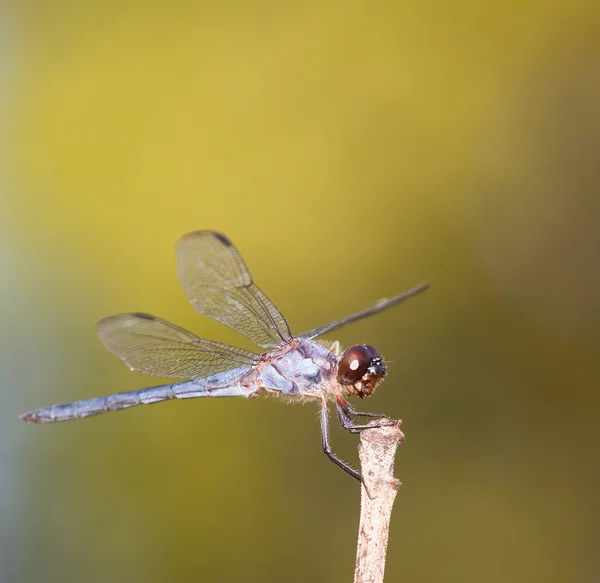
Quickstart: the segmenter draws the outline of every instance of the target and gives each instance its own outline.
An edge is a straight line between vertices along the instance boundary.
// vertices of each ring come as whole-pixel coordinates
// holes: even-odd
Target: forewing
[[[291,338],[289,327],[283,316],[265,294],[254,284],[251,276],[239,252],[229,239],[222,234],[211,231],[196,231],[183,236],[177,244],[178,275],[189,301],[197,311],[218,321],[246,337],[259,346],[267,348],[274,347]]]
[[[298,335],[297,337],[311,340],[321,335],[341,327],[359,320],[376,314],[401,303],[425,291],[429,288],[429,284],[422,283],[392,298],[381,300],[372,307],[357,313],[348,316],[341,319]]]
[[[130,313],[107,317],[96,324],[97,334],[107,349],[118,357],[132,370],[159,377],[189,379],[202,378],[229,370],[235,367],[247,366],[249,370],[259,356],[251,352],[238,348],[200,338],[191,333],[168,322],[144,313]]]

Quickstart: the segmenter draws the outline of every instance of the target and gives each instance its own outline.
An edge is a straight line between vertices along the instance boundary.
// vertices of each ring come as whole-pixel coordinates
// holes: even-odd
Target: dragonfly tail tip
[[[40,423],[40,419],[39,418],[36,414],[35,412],[28,412],[23,414],[18,418],[23,421],[27,423]]]

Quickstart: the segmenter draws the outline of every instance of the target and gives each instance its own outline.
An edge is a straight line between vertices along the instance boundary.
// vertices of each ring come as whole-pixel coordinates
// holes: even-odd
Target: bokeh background
[[[161,381],[130,372],[95,339],[94,321],[114,312],[145,311],[167,318],[203,336],[248,347],[247,341],[193,311],[176,281],[173,249],[179,235],[201,228],[220,229],[237,243],[259,283],[299,332],[352,312],[427,279],[433,286],[425,296],[332,335],[344,343],[372,343],[390,360],[388,380],[363,408],[403,418],[407,440],[398,453],[396,473],[403,483],[394,512],[388,559],[387,581],[504,582],[600,581],[600,482],[598,420],[600,397],[600,11],[597,0],[474,2],[255,2],[5,2],[0,17],[0,582],[344,582],[352,578],[359,503],[359,486],[322,455],[315,406],[286,406],[276,399],[179,401],[55,426],[26,426],[17,415],[38,406],[157,384]],[[336,428],[332,436],[336,450],[355,464],[357,439]]]

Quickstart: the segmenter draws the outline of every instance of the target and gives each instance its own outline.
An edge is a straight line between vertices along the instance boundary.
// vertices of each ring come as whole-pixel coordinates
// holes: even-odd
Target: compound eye
[[[342,356],[338,368],[338,381],[344,385],[353,385],[362,379],[371,363],[374,356],[372,352],[373,348],[369,346],[360,345],[356,345],[347,349]]]
[[[370,353],[371,355],[371,359],[375,361],[377,360],[381,360],[382,358],[380,354],[373,346],[369,345],[363,345],[363,347],[367,349]]]

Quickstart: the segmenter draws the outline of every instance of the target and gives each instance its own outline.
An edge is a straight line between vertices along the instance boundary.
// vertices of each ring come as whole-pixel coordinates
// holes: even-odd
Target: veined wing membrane
[[[173,324],[147,314],[139,313],[129,313],[107,317],[97,323],[96,328],[99,337],[107,349],[118,357],[132,370],[151,375],[169,378],[191,379],[202,378],[229,370],[233,368],[247,366],[249,371],[259,356],[243,349],[203,339]]]
[[[211,231],[196,231],[183,236],[177,244],[178,275],[189,301],[197,311],[218,321],[251,340],[257,345],[266,348],[274,347],[292,338],[287,322],[271,301],[254,283],[246,265],[238,251],[228,238],[219,233]]]

